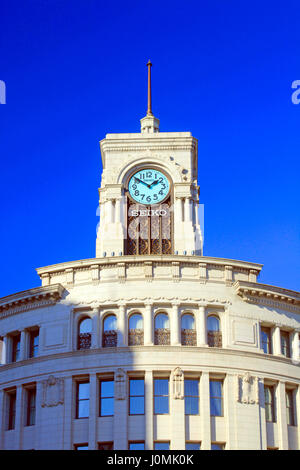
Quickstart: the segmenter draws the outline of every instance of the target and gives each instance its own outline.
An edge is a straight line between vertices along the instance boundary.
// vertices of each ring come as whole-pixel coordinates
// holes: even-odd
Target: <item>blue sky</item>
[[[139,132],[140,122],[146,111],[147,60],[152,60],[153,112],[161,120],[160,131],[190,131],[199,141],[199,170],[200,198],[205,207],[205,255],[251,261],[265,264],[259,282],[299,290],[300,245],[299,184],[300,106],[292,103],[292,82],[300,78],[299,45],[300,41],[299,2],[217,0],[213,1],[142,1],[60,0],[1,1],[0,38],[1,49],[0,80],[6,81],[7,105],[0,105],[1,205],[1,249],[0,296],[40,285],[35,267],[95,256],[96,216],[101,169],[99,142],[109,132]]]

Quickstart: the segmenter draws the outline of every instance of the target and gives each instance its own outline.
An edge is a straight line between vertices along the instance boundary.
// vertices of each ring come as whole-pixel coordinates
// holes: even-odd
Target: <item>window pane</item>
[[[86,318],[80,322],[79,332],[82,333],[87,333],[91,332],[92,328],[92,320],[90,318]]]
[[[102,381],[101,384],[101,397],[114,397],[114,381]]]
[[[129,329],[143,329],[143,318],[141,314],[135,314],[131,316],[129,320]]]
[[[114,414],[114,398],[102,398],[101,401],[101,416],[113,416]]]
[[[157,395],[168,395],[169,385],[169,380],[167,379],[155,379],[154,384],[154,394]]]
[[[186,450],[200,450],[200,443],[186,443]]]
[[[198,396],[198,380],[192,380],[186,379],[184,382],[184,394],[187,395],[194,396]]]
[[[75,448],[77,450],[88,450],[88,445],[76,445]]]
[[[155,442],[154,447],[155,450],[169,450],[169,442]]]
[[[78,418],[84,418],[89,417],[89,400],[83,400],[78,403]]]
[[[129,446],[129,450],[144,450],[145,448],[145,444],[143,443],[130,443]]]
[[[104,331],[115,330],[117,329],[117,325],[116,316],[114,315],[109,315],[109,316],[105,318],[104,323]]]
[[[139,396],[144,395],[144,379],[130,379],[130,396],[141,395]]]
[[[219,319],[217,317],[213,316],[209,316],[207,319],[207,329],[210,331],[219,331]]]
[[[169,320],[168,315],[164,314],[158,314],[155,318],[155,328],[169,329]]]
[[[89,390],[90,384],[88,383],[79,383],[78,386],[78,398],[81,399],[88,399],[89,397]]]
[[[211,400],[210,406],[211,404],[211,415],[214,416],[222,416],[222,404],[221,399],[213,398]]]
[[[221,397],[222,395],[222,382],[220,381],[210,380],[210,396],[213,397]]]
[[[144,397],[130,397],[130,414],[133,415],[139,415],[144,414]]]
[[[224,445],[222,444],[215,444],[217,443],[211,445],[211,450],[224,450]]]
[[[199,401],[198,397],[185,397],[185,414],[190,415],[198,415],[199,413]]]
[[[182,316],[181,328],[184,329],[194,329],[195,327],[194,316],[190,314],[186,314]]]
[[[154,406],[155,410],[155,414],[168,414],[169,412],[169,404],[168,397],[155,397]]]

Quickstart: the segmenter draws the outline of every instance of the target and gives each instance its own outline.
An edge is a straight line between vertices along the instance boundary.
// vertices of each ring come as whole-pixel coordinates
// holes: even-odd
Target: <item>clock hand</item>
[[[136,177],[134,177],[136,181],[137,181],[145,185],[149,188],[150,186],[148,184]]]
[[[154,185],[158,184],[159,180],[157,180],[153,181],[150,185],[149,187],[150,189],[152,185]]]

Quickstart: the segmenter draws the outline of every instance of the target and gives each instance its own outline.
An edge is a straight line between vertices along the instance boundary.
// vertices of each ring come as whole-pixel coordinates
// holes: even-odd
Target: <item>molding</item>
[[[54,305],[58,300],[60,300],[65,289],[61,284],[54,284],[54,285],[35,288],[24,291],[4,297],[0,299],[0,319],[18,313],[25,311],[43,307],[50,305]]]
[[[236,281],[233,285],[235,292],[245,301],[249,303],[263,305],[274,308],[282,308],[285,310],[289,310],[296,313],[300,313],[300,293],[298,292],[278,287],[255,283],[256,282]]]

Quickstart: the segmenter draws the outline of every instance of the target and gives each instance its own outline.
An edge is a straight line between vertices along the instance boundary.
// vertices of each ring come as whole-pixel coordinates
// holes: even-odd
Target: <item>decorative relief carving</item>
[[[42,398],[41,407],[54,407],[64,403],[64,378],[56,378],[52,375],[50,375],[47,380],[42,381]]]
[[[124,370],[120,368],[119,367],[115,373],[115,396],[116,400],[124,400],[126,397],[126,374]]]
[[[259,404],[259,381],[258,377],[251,376],[250,372],[245,372],[243,376],[237,375],[237,401],[244,404]]]
[[[173,398],[176,399],[183,399],[184,397],[184,374],[180,367],[178,367],[173,370],[171,380],[172,380],[173,392]]]

